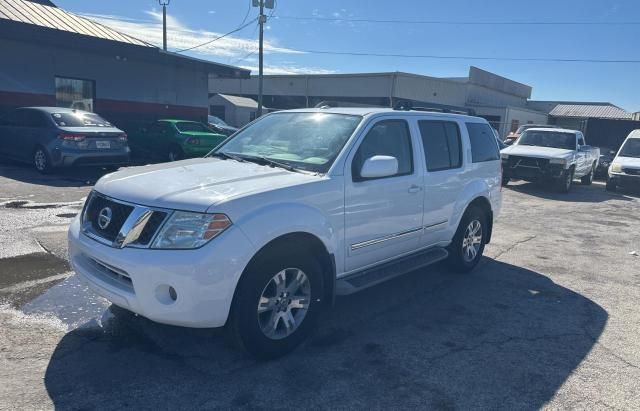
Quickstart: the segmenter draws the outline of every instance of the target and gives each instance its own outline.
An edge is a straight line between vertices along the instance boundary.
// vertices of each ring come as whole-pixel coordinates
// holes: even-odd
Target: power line
[[[497,21],[464,21],[442,20],[405,20],[377,19],[355,18],[308,16],[300,16],[276,15],[275,17],[280,19],[295,20],[317,21],[338,22],[373,23],[398,24],[422,24],[445,25],[541,25],[545,26],[562,25],[601,25],[606,26],[619,25],[623,26],[636,25],[640,25],[640,21],[609,22],[595,21]]]
[[[197,45],[187,48],[173,51],[176,53],[180,53],[202,47],[235,33],[247,27],[259,19],[255,18],[235,29],[213,39]]]
[[[354,56],[359,57],[382,57],[405,58],[436,59],[459,60],[481,60],[504,61],[533,62],[569,62],[592,63],[639,64],[640,60],[594,59],[581,59],[559,58],[535,58],[503,57],[473,56],[452,56],[432,55],[410,54],[384,53],[352,52],[345,52],[322,50],[310,50],[296,49],[294,50],[302,53],[313,54],[338,55]]]

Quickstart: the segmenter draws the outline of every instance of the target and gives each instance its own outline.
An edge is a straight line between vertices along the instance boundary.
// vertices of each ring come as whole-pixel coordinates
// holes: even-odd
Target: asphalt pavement
[[[231,408],[414,409],[640,409],[640,235],[640,196],[636,193],[607,193],[600,181],[589,187],[576,185],[569,194],[557,194],[530,183],[514,183],[504,190],[504,210],[494,229],[493,239],[476,271],[466,275],[451,274],[442,264],[418,271],[337,301],[336,306],[325,315],[315,336],[289,356],[269,362],[258,362],[228,347],[220,330],[197,330],[161,325],[114,308],[90,291],[71,271],[66,260],[66,228],[95,181],[105,170],[67,170],[63,175],[42,177],[21,166],[0,163],[0,359],[0,409],[192,409]]]

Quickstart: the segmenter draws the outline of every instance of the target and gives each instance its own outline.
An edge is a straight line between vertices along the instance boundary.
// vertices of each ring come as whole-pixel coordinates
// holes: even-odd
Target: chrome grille
[[[149,247],[154,237],[170,214],[169,210],[152,208],[124,202],[110,198],[94,191],[89,196],[82,214],[82,232],[89,237],[106,245],[116,248],[132,247],[145,248]],[[104,215],[109,215],[109,221],[106,225]],[[101,213],[104,214],[101,221]],[[109,212],[103,211],[108,208]]]

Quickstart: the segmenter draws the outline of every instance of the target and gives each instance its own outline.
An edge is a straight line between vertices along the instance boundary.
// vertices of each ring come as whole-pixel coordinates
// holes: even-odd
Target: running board
[[[448,257],[448,252],[443,248],[430,248],[430,249],[406,256],[399,259],[357,272],[346,277],[341,278],[336,281],[336,295],[348,295],[378,284],[393,278],[441,261]]]

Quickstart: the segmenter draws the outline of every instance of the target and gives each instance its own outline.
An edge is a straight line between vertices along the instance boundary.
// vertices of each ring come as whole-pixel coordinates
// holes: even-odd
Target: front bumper
[[[81,166],[118,166],[130,164],[130,149],[127,147],[123,149],[113,150],[80,150],[61,148],[54,149],[51,157],[53,166],[58,167]]]
[[[615,173],[609,173],[609,180],[613,182],[616,186],[635,188],[640,188],[640,176],[636,175],[621,174]]]
[[[119,249],[110,247],[91,239],[80,232],[80,223],[77,217],[71,225],[68,233],[70,262],[75,272],[97,293],[118,306],[160,323],[197,328],[221,327],[226,323],[236,286],[241,274],[254,253],[253,247],[241,230],[232,226],[218,237],[200,249],[192,250],[163,250],[128,248]],[[174,288],[177,298],[173,299],[168,287]]]
[[[538,167],[516,166],[512,166],[510,163],[503,160],[503,176],[508,178],[529,181],[536,181],[556,179],[562,177],[565,171],[563,164],[548,164]]]

